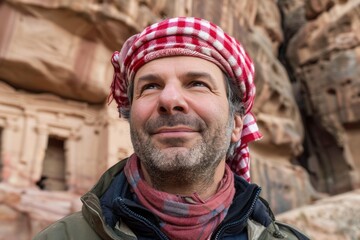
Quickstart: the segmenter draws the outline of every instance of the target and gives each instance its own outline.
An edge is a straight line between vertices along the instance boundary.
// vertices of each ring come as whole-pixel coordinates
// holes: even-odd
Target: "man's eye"
[[[141,89],[142,92],[146,90],[157,89],[158,87],[158,85],[156,84],[151,83],[149,84],[144,85]]]
[[[190,86],[193,87],[207,87],[209,86],[205,83],[201,81],[194,81],[190,83]]]

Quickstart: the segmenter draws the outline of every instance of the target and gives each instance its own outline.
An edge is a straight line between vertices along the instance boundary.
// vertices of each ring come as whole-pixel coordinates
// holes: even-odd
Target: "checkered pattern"
[[[225,167],[225,171],[223,179],[216,192],[211,198],[202,200],[197,193],[186,196],[171,194],[154,189],[147,183],[139,172],[139,160],[134,153],[126,163],[124,170],[125,175],[137,200],[147,209],[153,213],[158,217],[161,230],[171,239],[210,239],[211,234],[224,219],[229,209],[235,195],[234,180],[234,176],[231,171],[230,167]]]
[[[179,17],[165,20],[159,23],[156,23],[146,28],[140,33],[129,38],[122,47],[121,52],[115,52],[112,57],[112,62],[115,71],[113,81],[111,87],[111,92],[110,96],[117,102],[120,112],[129,109],[130,103],[127,94],[128,83],[132,81],[137,70],[146,63],[157,58],[169,56],[177,56],[181,55],[198,57],[211,61],[221,68],[230,78],[234,80],[241,93],[246,112],[244,120],[244,127],[241,140],[238,145],[233,156],[227,159],[227,163],[231,166],[232,170],[246,179],[250,181],[248,142],[261,138],[261,135],[258,130],[255,119],[250,112],[252,107],[255,95],[254,74],[254,66],[251,59],[239,42],[227,34],[219,27],[212,23],[202,19],[190,17]]]

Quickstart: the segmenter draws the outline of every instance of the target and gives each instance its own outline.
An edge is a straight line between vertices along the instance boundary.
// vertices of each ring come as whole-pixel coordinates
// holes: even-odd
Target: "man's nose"
[[[162,90],[159,97],[158,110],[160,114],[174,114],[180,112],[187,113],[188,111],[188,105],[184,95],[184,89],[178,84],[167,84]]]

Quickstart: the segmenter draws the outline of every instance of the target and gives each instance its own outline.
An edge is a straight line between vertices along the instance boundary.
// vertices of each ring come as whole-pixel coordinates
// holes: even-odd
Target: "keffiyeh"
[[[172,56],[189,56],[198,57],[212,62],[215,64],[233,80],[240,91],[245,110],[245,115],[243,119],[243,129],[241,139],[238,143],[232,156],[228,156],[227,163],[235,173],[250,181],[250,163],[248,143],[261,138],[254,116],[250,111],[253,105],[255,95],[254,74],[254,65],[251,59],[242,46],[237,40],[227,34],[218,26],[203,19],[191,17],[179,17],[165,20],[145,28],[142,32],[131,37],[125,42],[120,52],[114,52],[112,59],[112,63],[114,67],[114,74],[110,96],[117,102],[120,114],[126,112],[130,106],[130,102],[128,98],[128,87],[138,69],[146,63],[152,60],[163,57]]]

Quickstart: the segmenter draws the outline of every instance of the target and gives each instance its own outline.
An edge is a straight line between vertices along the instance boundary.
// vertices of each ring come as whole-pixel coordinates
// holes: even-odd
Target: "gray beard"
[[[186,117],[182,114],[178,114],[173,116],[162,116],[155,120],[149,120],[145,127],[145,132],[141,132],[136,129],[130,124],[131,136],[132,141],[135,152],[138,156],[142,164],[146,169],[152,182],[153,187],[160,189],[163,184],[175,184],[183,186],[190,186],[196,183],[200,183],[205,187],[214,181],[214,173],[221,160],[225,158],[228,149],[230,144],[230,139],[232,130],[231,117],[225,126],[218,126],[214,129],[208,129],[203,121],[193,118]],[[161,126],[174,126],[180,124],[190,126],[200,131],[202,138],[198,140],[192,148],[185,150],[174,149],[165,151],[157,149],[151,141],[150,134],[153,130]],[[168,144],[175,145],[181,144],[181,139],[174,139]]]

